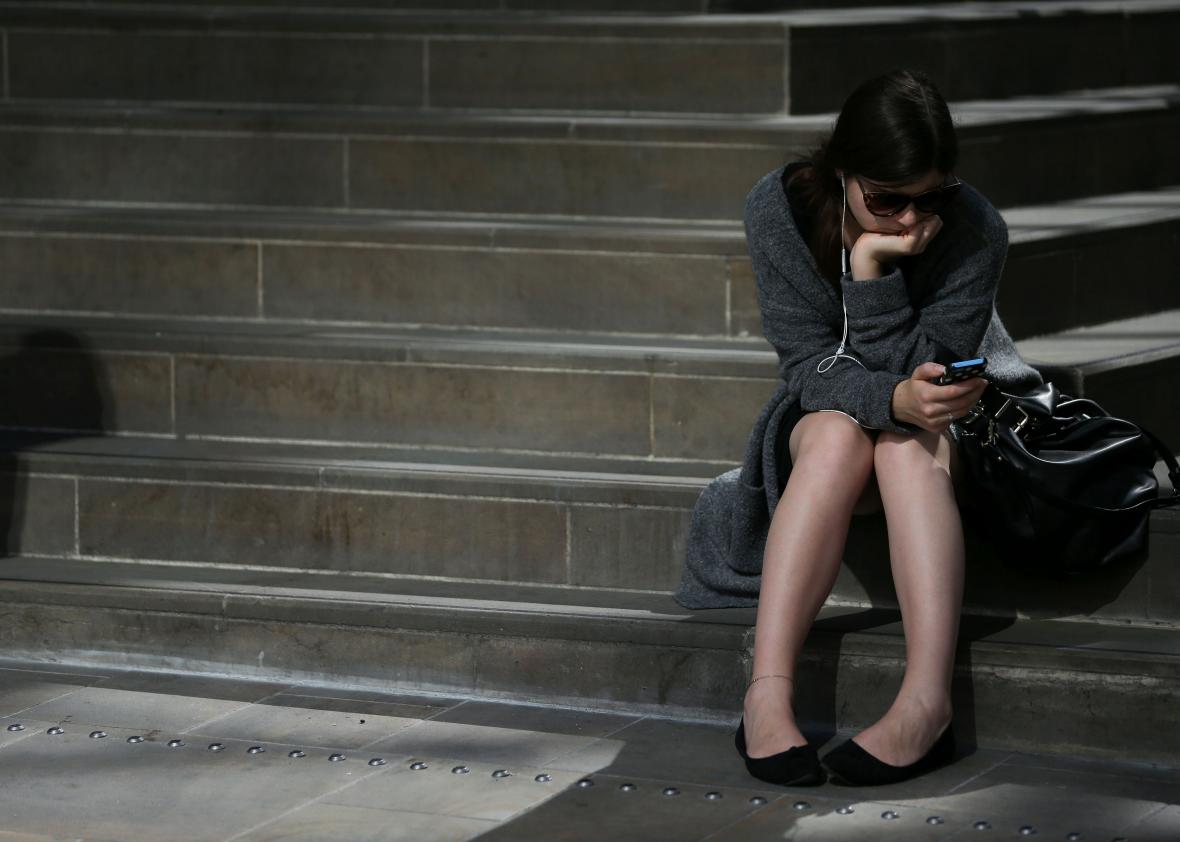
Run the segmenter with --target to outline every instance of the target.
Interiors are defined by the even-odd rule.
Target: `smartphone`
[[[947,385],[983,375],[987,366],[986,358],[981,357],[952,363],[946,367],[944,374],[932,381],[937,385]]]

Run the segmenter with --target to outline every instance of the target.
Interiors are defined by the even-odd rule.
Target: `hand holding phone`
[[[980,377],[986,368],[986,358],[975,358],[945,366],[933,361],[924,363],[917,367],[911,377],[898,383],[894,390],[890,405],[891,415],[897,421],[910,424],[932,432],[944,432],[955,419],[966,415],[979,399],[987,384],[986,378]]]

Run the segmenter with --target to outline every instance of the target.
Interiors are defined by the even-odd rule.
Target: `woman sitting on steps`
[[[956,178],[957,140],[947,105],[927,77],[902,70],[865,82],[846,100],[830,137],[807,157],[762,177],[747,197],[745,223],[765,335],[778,353],[781,383],[756,423],[743,467],[715,479],[695,506],[679,602],[692,609],[757,604],[753,670],[735,743],[753,776],[783,785],[822,784],[826,767],[836,783],[863,785],[901,781],[950,761],[955,753],[950,690],[964,581],[964,544],[957,497],[958,469],[952,420],[968,413],[987,383],[980,377],[941,387],[934,383],[949,362],[987,356],[987,377],[1002,387],[1025,391],[1042,380],[1019,356],[993,307],[1007,248],[1006,224],[983,195]],[[906,642],[906,668],[900,691],[884,717],[820,759],[795,722],[793,702],[797,656],[836,580],[852,515],[885,510],[890,556]]]

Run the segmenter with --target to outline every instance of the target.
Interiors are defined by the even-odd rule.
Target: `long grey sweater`
[[[1003,218],[980,193],[965,183],[954,203],[941,213],[944,225],[922,254],[902,260],[882,278],[856,282],[846,274],[839,284],[848,315],[848,339],[843,353],[853,355],[863,363],[841,356],[820,373],[821,362],[836,353],[843,331],[842,300],[831,283],[822,276],[797,227],[781,180],[783,167],[764,176],[748,194],[745,211],[747,244],[756,278],[764,335],[778,354],[779,385],[754,424],[742,466],[717,477],[702,492],[693,511],[682,580],[674,598],[689,609],[756,605],[766,536],[785,478],[777,475],[775,447],[785,411],[797,400],[803,410],[837,409],[852,416],[865,427],[914,434],[921,428],[897,421],[890,412],[894,388],[924,362],[934,360],[944,364],[977,356],[988,357],[988,377],[1005,391],[1024,391],[1042,382],[1040,375],[1022,360],[993,306],[1009,242]]]

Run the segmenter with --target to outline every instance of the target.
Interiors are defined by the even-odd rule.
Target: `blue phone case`
[[[946,385],[982,375],[986,369],[987,363],[986,358],[981,357],[952,363],[946,367],[944,374],[934,381],[938,385]]]

